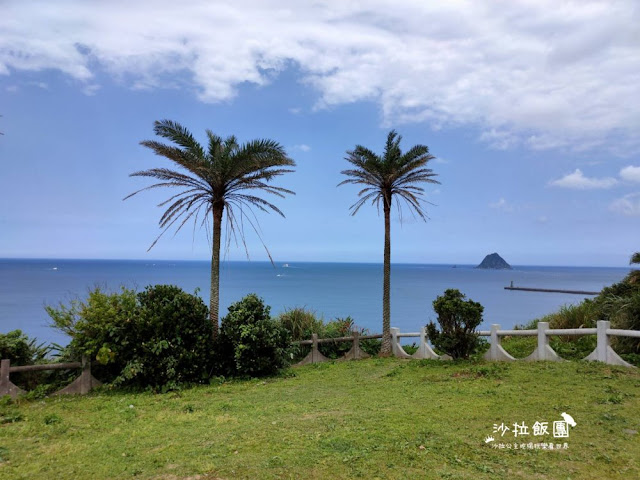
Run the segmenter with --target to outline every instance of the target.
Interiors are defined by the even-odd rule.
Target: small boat
[[[283,268],[287,268],[290,266],[288,265],[290,264],[286,263],[282,265]]]

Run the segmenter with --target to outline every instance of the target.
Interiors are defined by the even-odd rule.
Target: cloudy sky
[[[440,1],[408,0],[352,2],[246,1],[0,1],[0,175],[0,257],[125,258],[207,259],[210,255],[206,232],[189,228],[161,240],[150,252],[146,251],[157,234],[160,209],[156,207],[171,192],[152,191],[123,202],[122,197],[147,184],[144,179],[127,177],[133,171],[170,164],[138,144],[153,137],[152,121],[166,118],[181,122],[202,140],[205,129],[244,140],[267,137],[281,142],[298,164],[296,172],[278,181],[298,194],[277,202],[288,218],[259,214],[262,236],[277,260],[382,261],[383,221],[371,207],[350,218],[348,208],[356,199],[356,187],[339,187],[345,152],[359,143],[381,152],[387,132],[394,127],[402,134],[405,149],[422,142],[438,158],[430,163],[442,185],[427,187],[429,221],[424,223],[408,218],[391,224],[394,262],[477,263],[494,250],[515,265],[626,265],[630,254],[640,248],[640,7],[637,1]],[[266,258],[258,238],[247,236],[252,260]],[[245,259],[244,249],[231,245],[226,258]]]

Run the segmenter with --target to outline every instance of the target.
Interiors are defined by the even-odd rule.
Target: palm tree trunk
[[[384,205],[385,237],[384,250],[383,285],[383,335],[380,356],[390,356],[392,350],[391,345],[390,322],[390,212],[391,208],[390,203],[385,200]]]
[[[213,205],[213,237],[211,271],[210,302],[210,320],[212,324],[212,333],[214,340],[218,337],[219,299],[219,282],[220,260],[221,232],[221,227],[224,205],[220,206]]]

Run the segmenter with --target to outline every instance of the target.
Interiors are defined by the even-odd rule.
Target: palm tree
[[[158,205],[162,207],[169,205],[159,221],[162,231],[149,248],[153,247],[159,239],[172,225],[177,224],[176,233],[193,217],[194,230],[199,218],[202,225],[207,225],[210,217],[213,225],[210,297],[210,317],[213,327],[213,337],[217,338],[219,306],[219,276],[222,221],[226,210],[227,242],[228,247],[232,234],[236,240],[238,234],[246,250],[244,235],[244,220],[257,232],[255,215],[252,206],[263,212],[274,211],[283,216],[283,212],[270,202],[258,196],[254,192],[261,191],[282,197],[286,194],[295,194],[290,190],[268,184],[274,177],[294,171],[285,167],[295,167],[295,162],[287,156],[283,147],[275,141],[262,139],[239,144],[234,135],[224,139],[207,130],[208,144],[206,149],[194,139],[193,135],[183,126],[173,121],[163,120],[154,122],[154,134],[172,141],[173,146],[150,140],[142,141],[141,145],[149,148],[159,155],[167,158],[182,168],[183,172],[162,168],[155,168],[133,173],[129,176],[150,177],[161,181],[128,195],[125,200],[143,191],[160,187],[177,187],[183,189]]]
[[[436,176],[431,169],[425,167],[430,160],[434,159],[426,145],[416,145],[403,154],[400,148],[401,137],[393,129],[388,135],[384,152],[381,156],[358,144],[353,151],[348,151],[346,159],[354,168],[340,172],[349,177],[338,185],[355,184],[365,186],[358,193],[359,200],[349,208],[354,216],[364,204],[370,201],[379,208],[381,203],[383,208],[385,229],[383,283],[383,335],[381,355],[389,355],[391,351],[390,318],[390,218],[394,197],[402,221],[401,199],[408,206],[411,213],[426,221],[427,217],[421,202],[424,190],[419,184],[426,183],[439,184],[432,177]]]

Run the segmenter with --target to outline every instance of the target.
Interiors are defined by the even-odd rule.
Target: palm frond
[[[287,194],[295,194],[291,190],[271,184],[272,180],[286,173],[292,172],[296,162],[287,156],[283,146],[272,140],[254,140],[241,145],[233,135],[224,139],[206,129],[207,143],[206,151],[188,130],[179,123],[168,120],[154,122],[154,132],[159,136],[170,140],[172,144],[168,145],[154,140],[145,140],[140,144],[150,149],[157,155],[166,158],[185,169],[186,173],[166,168],[156,168],[132,173],[131,176],[152,178],[160,181],[129,194],[125,200],[143,191],[164,187],[174,187],[184,189],[160,203],[160,207],[168,206],[160,217],[159,224],[163,230],[151,245],[150,250],[170,227],[176,226],[176,233],[190,220],[194,220],[194,232],[201,216],[200,227],[207,226],[214,205],[222,205],[227,208],[227,241],[238,233],[246,249],[243,221],[248,221],[257,234],[258,221],[252,208],[266,212],[273,211],[283,216],[283,212],[276,205],[255,194],[259,192],[283,198]],[[241,193],[245,191],[255,193]]]
[[[196,158],[204,158],[205,154],[204,150],[189,131],[179,123],[167,119],[154,122],[154,131],[157,135],[170,140],[181,147],[183,151],[191,155]]]
[[[383,154],[379,155],[364,146],[358,145],[352,150],[347,152],[345,159],[351,164],[353,168],[341,171],[347,178],[341,181],[338,185],[352,184],[366,186],[358,192],[359,201],[350,206],[352,216],[365,204],[370,201],[379,208],[381,201],[390,208],[394,201],[402,218],[402,212],[401,201],[407,205],[413,215],[424,220],[428,219],[423,204],[424,183],[440,184],[433,177],[438,176],[430,169],[425,167],[429,161],[435,158],[430,154],[427,145],[416,145],[403,154],[400,145],[402,137],[393,129],[387,136]]]

